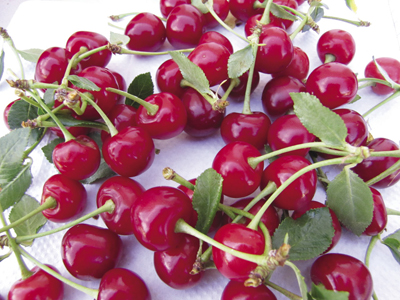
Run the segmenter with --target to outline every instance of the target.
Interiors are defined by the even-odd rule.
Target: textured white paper
[[[66,41],[71,34],[79,30],[86,30],[98,32],[108,37],[110,31],[124,33],[121,30],[111,27],[106,23],[111,22],[107,17],[112,14],[147,11],[160,15],[158,0],[136,1],[112,0],[114,1],[27,1],[20,6],[7,29],[18,49],[39,48],[43,50],[53,46],[64,47]],[[370,28],[359,28],[339,21],[323,20],[319,23],[322,33],[333,28],[340,28],[351,32],[357,43],[356,56],[348,66],[362,79],[365,65],[375,57],[389,56],[400,59],[399,45],[388,1],[356,0],[358,6],[358,18],[372,22]],[[211,166],[214,156],[224,144],[218,133],[208,138],[195,139],[184,133],[168,141],[155,141],[156,147],[161,150],[150,170],[134,179],[147,188],[159,185],[177,185],[162,178],[161,170],[168,165],[188,180],[195,177]],[[133,236],[122,237],[124,245],[123,255],[118,267],[126,267],[139,274],[146,282],[151,292],[153,300],[186,299],[196,300],[213,299],[220,299],[221,292],[228,281],[215,270],[206,272],[201,283],[192,289],[184,291],[174,290],[163,283],[157,276],[153,267],[153,253],[140,245]],[[400,292],[400,267],[394,259],[387,247],[378,243],[372,253],[370,267],[374,282],[375,290],[380,300],[396,299]],[[87,282],[75,279],[67,271],[61,262],[60,247],[63,232],[34,241],[34,246],[26,249],[41,262],[54,265],[65,277],[92,288],[97,288],[99,281]],[[368,120],[370,130],[374,137],[387,137],[399,143],[399,126],[400,98],[369,115]],[[129,84],[134,77],[150,71],[154,80],[157,67],[169,56],[147,57],[115,55],[112,59],[109,68],[121,73]],[[27,193],[39,200],[43,182],[57,171],[43,157],[39,149],[32,154],[34,161],[33,171],[34,183]],[[358,237],[343,229],[343,234],[339,244],[331,251],[350,254],[364,261],[365,252],[369,241],[369,237]],[[6,297],[11,284],[21,277],[14,256],[0,263],[0,295]],[[308,32],[297,36],[293,43],[308,52],[312,69],[321,64],[316,54],[316,43],[319,36],[314,32]],[[285,266],[274,273],[271,280],[294,292],[299,294],[298,287],[294,273]],[[362,99],[348,107],[363,113],[383,99],[365,89],[358,92]],[[325,0],[330,9],[325,14],[351,19],[357,18],[345,5],[345,0]],[[388,207],[400,210],[400,184],[391,188],[381,191]],[[0,108],[4,108],[9,102],[15,99],[14,92],[4,80],[10,76],[6,71],[0,84]],[[264,86],[270,77],[264,74],[258,87],[253,94],[251,107],[253,111],[262,111],[260,98]],[[17,63],[10,50],[6,45],[5,67],[20,75]],[[65,292],[65,299],[70,300],[92,298],[66,285]],[[86,185],[89,195],[88,212],[95,208],[95,199],[98,185]],[[390,216],[386,232],[382,236],[389,234],[400,228],[400,217]],[[217,29],[230,38],[236,51],[243,48],[246,44],[222,28]],[[309,271],[312,261],[296,262],[309,285]],[[34,67],[32,63],[23,62],[27,78],[32,78]],[[243,104],[232,102],[226,112],[241,111]],[[319,189],[314,200],[325,202],[325,193]],[[60,225],[48,222],[42,230],[49,230]],[[100,219],[87,221],[87,223],[104,226]],[[6,135],[7,129],[0,123],[0,136]],[[337,169],[327,169],[329,177],[337,173]],[[129,18],[114,24],[124,27]],[[275,292],[279,300],[286,298]],[[243,34],[243,27],[239,27],[238,32]],[[167,43],[164,49],[171,49]],[[303,10],[308,9],[305,3]]]

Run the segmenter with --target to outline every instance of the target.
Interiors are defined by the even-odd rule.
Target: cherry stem
[[[23,79],[25,78],[24,69],[22,64],[21,57],[12,39],[9,35],[6,29],[2,27],[0,27],[0,35],[3,39],[4,41],[8,43],[16,57],[18,62],[21,74],[21,78]]]
[[[308,289],[303,276],[302,275],[300,271],[296,265],[289,261],[285,261],[285,265],[289,266],[295,273],[299,286],[301,294],[303,299],[308,299]]]
[[[164,51],[156,52],[144,51],[130,50],[126,48],[120,47],[118,52],[116,53],[121,54],[129,54],[145,56],[149,56],[166,55],[170,53],[171,51]],[[195,49],[193,48],[188,48],[186,49],[181,49],[172,51],[174,52],[183,52],[181,53],[191,52]]]
[[[230,81],[229,85],[224,94],[221,98],[221,100],[226,100],[229,96],[229,95],[234,88],[240,84],[240,79],[238,78],[231,78]]]
[[[264,282],[266,285],[271,287],[279,292],[288,298],[292,300],[304,300],[303,298],[289,291],[274,283],[268,280],[265,280]]]
[[[168,167],[167,167],[163,169],[162,174],[163,172],[163,177],[167,180],[172,180],[177,183],[191,190],[194,190],[195,187],[196,186],[181,176],[172,169]]]
[[[84,59],[89,57],[94,54],[101,51],[109,49],[110,45],[108,44],[93,49],[88,51],[88,49],[81,47],[79,52],[77,53],[82,53],[76,57],[77,58],[73,57],[73,63],[72,67],[75,67],[78,63]]]
[[[88,51],[89,50],[85,47],[81,47],[79,51],[73,55],[74,56],[70,59],[63,77],[60,88],[64,88],[68,87],[68,77],[73,67],[76,67],[78,60],[79,55],[80,55]]]
[[[17,243],[22,243],[22,242],[31,240],[53,234],[69,228],[73,226],[83,222],[102,213],[106,212],[111,213],[115,210],[115,206],[114,202],[110,199],[109,198],[102,206],[86,215],[79,218],[62,226],[53,229],[48,231],[35,234],[32,235],[20,236],[17,237],[16,240]]]
[[[1,228],[0,229],[0,233],[1,233],[17,226],[24,222],[35,215],[47,209],[56,207],[57,206],[57,202],[53,197],[49,197],[47,198],[46,198],[43,204],[42,204],[37,208],[31,211],[16,221],[11,223],[8,225]]]
[[[380,107],[387,103],[396,98],[400,95],[400,91],[397,91],[393,93],[393,94],[370,109],[362,115],[363,117],[364,118],[365,118],[371,113]]]
[[[328,63],[336,61],[336,59],[335,55],[331,54],[327,54],[326,53],[324,62],[325,64]]]
[[[395,215],[400,216],[400,211],[390,208],[386,207],[387,215]]]
[[[358,27],[366,27],[370,26],[370,22],[369,21],[365,21],[359,20],[358,21],[350,20],[334,16],[328,16],[324,15],[323,18],[330,19],[338,20],[341,21],[354,25]]]
[[[28,158],[29,154],[35,149],[37,145],[41,142],[45,135],[47,131],[47,128],[45,128],[42,133],[40,137],[29,147],[24,151],[24,158]]]
[[[132,12],[128,13],[125,13],[117,15],[112,15],[108,17],[113,21],[117,21],[128,16],[136,15],[140,13],[137,12]]]
[[[37,259],[32,256],[21,247],[18,247],[22,255],[30,261],[41,269],[54,277],[64,283],[90,296],[95,299],[97,299],[98,295],[98,290],[85,287],[66,278],[54,270],[38,261]]]
[[[184,88],[187,87],[189,87],[195,90],[204,97],[207,102],[209,102],[213,109],[219,109],[219,107],[220,106],[216,105],[218,100],[219,101],[224,105],[222,106],[227,106],[228,104],[228,100],[227,102],[225,98],[218,99],[216,95],[215,95],[210,89],[208,93],[203,93],[194,85],[190,82],[185,79],[182,79],[180,83],[180,86]]]
[[[370,258],[372,251],[378,240],[380,240],[380,234],[378,234],[376,235],[371,237],[366,253],[365,260],[365,264],[367,268],[369,268],[370,262]],[[372,295],[374,300],[378,300],[378,298],[374,290]]]

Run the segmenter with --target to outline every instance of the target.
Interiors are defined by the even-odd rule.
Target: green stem
[[[395,215],[400,216],[400,211],[386,207],[387,215]]]
[[[372,251],[378,240],[380,240],[380,234],[371,237],[370,242],[368,246],[365,258],[365,264],[367,268],[369,268],[370,262],[370,258]],[[373,294],[373,298],[374,300],[378,300],[378,298],[374,290]]]
[[[167,167],[163,169],[163,177],[167,180],[172,180],[177,183],[191,190],[194,190],[195,187],[196,186],[181,176],[172,169],[168,167]]]
[[[111,213],[113,212],[115,208],[115,203],[111,200],[107,200],[102,206],[88,214],[77,219],[64,225],[45,232],[43,232],[31,235],[22,236],[18,236],[16,239],[16,243],[21,243],[25,241],[29,241],[38,238],[50,235],[61,231],[83,222],[102,213],[106,212]]]
[[[138,12],[132,12],[128,13],[125,13],[117,15],[112,15],[108,17],[113,21],[117,21],[128,16],[130,16],[135,15],[140,13]]]
[[[295,273],[299,286],[301,294],[303,299],[308,299],[308,289],[304,280],[304,278],[299,270],[296,265],[289,261],[286,261],[285,264],[286,265],[290,267]]]
[[[371,113],[382,106],[394,99],[398,97],[400,95],[400,91],[396,91],[390,96],[373,107],[363,114],[363,118],[365,118]]]
[[[268,280],[264,280],[265,284],[271,287],[279,292],[285,296],[289,299],[294,300],[304,300],[308,298],[303,299],[303,298],[289,291],[274,283]]]
[[[24,156],[22,157],[27,158],[28,158],[29,154],[34,150],[41,141],[45,135],[47,131],[46,127],[42,132],[40,137],[29,147],[24,151]]]
[[[97,299],[98,295],[98,290],[89,288],[86,287],[76,283],[64,277],[60,274],[49,267],[43,264],[36,259],[27,252],[21,247],[18,247],[22,255],[25,257],[34,264],[44,271],[48,273],[57,279],[66,284],[90,296],[95,299]]]
[[[22,63],[20,54],[18,52],[17,48],[16,48],[12,39],[9,35],[5,28],[1,27],[0,28],[0,36],[5,40],[3,41],[7,42],[15,55],[17,59],[19,66],[21,74],[21,79],[24,79],[25,77],[24,71]]]
[[[208,93],[203,93],[194,85],[190,82],[185,79],[184,79],[180,81],[180,86],[184,88],[187,87],[189,87],[195,90],[204,97],[205,100],[210,103],[214,110],[216,107],[215,105],[218,99],[216,95],[215,95],[210,89]],[[228,101],[224,100],[222,98],[218,100],[226,103],[227,105],[228,103]]]
[[[328,16],[324,15],[323,18],[330,19],[338,20],[341,21],[354,25],[358,27],[366,27],[370,26],[370,22],[366,21],[358,20],[359,21],[350,20],[334,16]]]
[[[171,51],[150,52],[133,50],[130,50],[126,48],[121,47],[119,52],[117,53],[120,54],[129,54],[145,56],[151,56],[166,55],[170,53]],[[186,49],[181,49],[172,51],[175,52],[180,52],[182,53],[191,52],[195,49],[193,48],[188,48]]]
[[[229,85],[224,94],[220,99],[223,100],[228,100],[226,99],[230,96],[229,95],[234,88],[240,84],[240,79],[238,78],[231,78],[230,81]]]
[[[68,76],[69,76],[72,69],[74,67],[78,64],[78,59],[79,55],[83,54],[83,53],[88,51],[89,50],[85,47],[81,47],[80,51],[79,51],[73,55],[73,56],[69,61],[65,72],[60,84],[60,88],[64,88],[68,87]]]

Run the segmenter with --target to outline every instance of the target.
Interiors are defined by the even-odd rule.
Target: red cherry
[[[264,163],[262,162],[257,165],[254,170],[248,163],[248,158],[260,156],[260,152],[253,146],[245,142],[238,141],[227,144],[219,151],[215,157],[212,164],[213,169],[221,175],[223,179],[223,184],[222,193],[229,197],[235,198],[246,197],[255,191],[259,186],[263,170]]]
[[[107,68],[108,71],[111,72],[114,77],[117,84],[119,90],[123,91],[127,91],[127,85],[125,80],[121,74],[115,71],[111,70]],[[118,103],[123,101],[125,97],[121,95],[118,95]]]
[[[168,59],[162,63],[159,67],[156,72],[156,82],[158,89],[162,92],[168,92],[173,94],[181,98],[185,90],[180,84],[183,79],[183,77],[180,71],[178,64],[172,59]]]
[[[161,13],[164,18],[167,18],[169,14],[175,6],[177,6],[183,4],[191,4],[191,0],[160,0],[160,9]]]
[[[258,24],[262,17],[262,14],[252,15],[246,22],[244,28],[245,36],[248,37],[253,34],[254,28],[259,25]],[[281,20],[281,19],[278,18],[271,14],[270,15],[270,22],[267,24],[262,25],[262,29],[260,30],[263,30],[269,27],[279,27],[283,29],[285,29],[285,27]]]
[[[276,297],[268,287],[262,284],[256,287],[246,286],[243,282],[231,280],[225,287],[221,296],[221,300],[276,300]]]
[[[112,109],[108,115],[109,120],[110,120],[117,130],[118,131],[120,131],[125,128],[131,126],[137,126],[136,117],[137,109],[132,106],[124,104],[116,104]],[[109,133],[105,131],[101,131],[101,138],[103,142],[108,138],[111,137]]]
[[[61,174],[55,174],[46,180],[43,187],[41,202],[42,205],[48,197],[53,197],[57,203],[55,207],[42,211],[43,215],[49,220],[55,222],[66,222],[79,215],[83,211],[86,206],[87,200],[87,193],[85,188],[79,181],[71,179]]]
[[[229,6],[231,14],[240,21],[245,22],[252,16],[258,14],[262,14],[263,12],[263,8],[254,8],[254,4],[257,0],[230,0],[229,2]],[[259,2],[263,2],[265,1],[261,1]]]
[[[144,129],[136,127],[127,127],[105,141],[102,147],[102,153],[105,161],[113,171],[122,176],[129,177],[136,176],[146,171],[153,163],[155,156],[155,148],[154,143],[151,137]]]
[[[400,85],[400,62],[394,58],[388,57],[381,57],[376,59],[377,63],[381,66],[392,80]],[[365,78],[375,78],[383,80],[385,79],[378,69],[374,61],[370,61],[367,65],[364,71]],[[384,95],[395,92],[393,91],[395,90],[388,86],[381,84],[377,83],[376,85],[371,87],[373,92],[379,95]]]
[[[99,286],[99,291],[98,295],[97,300],[124,300],[128,299],[143,300],[151,300],[151,295],[144,281],[140,277],[139,275],[130,270],[123,268],[115,268],[106,272],[101,279]]]
[[[164,23],[162,22],[160,18],[153,14],[148,12],[144,12],[138,14],[133,17],[127,25],[125,29],[125,35],[129,37],[130,39],[126,47],[131,50],[143,51],[147,51],[154,52],[160,49],[164,42],[166,38],[166,31]]]
[[[248,228],[242,224],[230,223],[221,227],[215,234],[214,239],[218,242],[233,249],[241,252],[260,255],[263,254],[265,247],[265,240],[263,235],[258,231]],[[217,269],[222,275],[230,279],[238,281],[244,281],[249,278],[250,273],[257,267],[257,264],[240,258],[214,247],[212,249],[213,259]]]
[[[212,42],[225,46],[228,50],[231,55],[234,52],[233,47],[229,39],[224,36],[220,33],[216,31],[210,31],[212,30],[205,32],[201,37],[199,42],[199,46],[201,44]]]
[[[110,213],[106,212],[99,214],[108,228],[116,233],[120,235],[128,235],[133,234],[133,231],[130,216],[131,208],[137,199],[145,190],[142,185],[134,180],[127,177],[114,176],[103,182],[98,191],[96,199],[97,207],[104,205],[106,201],[111,200],[114,202],[115,207],[114,211]]]
[[[229,1],[227,0],[214,0],[213,3],[213,9],[214,11],[221,20],[224,21],[227,17],[229,13],[230,9],[229,8]],[[206,27],[206,28],[210,29],[218,26],[219,22],[212,16],[210,12],[203,14],[204,18],[204,23]]]
[[[345,291],[349,292],[349,300],[370,300],[373,292],[373,284],[372,277],[368,269],[360,260],[348,255],[336,253],[328,253],[317,258],[311,267],[311,279],[315,285],[323,284],[326,289],[336,291]]]
[[[95,141],[85,135],[81,135],[69,141],[58,144],[54,149],[52,155],[52,159],[54,164],[60,173],[72,179],[79,180],[85,179],[93,175],[97,170],[100,164],[101,157],[99,148]]]
[[[373,217],[371,223],[365,230],[363,233],[364,235],[373,236],[374,236],[382,232],[385,228],[388,220],[387,216],[386,207],[383,198],[381,194],[378,190],[375,189],[370,187],[371,193],[372,191],[373,201]]]
[[[295,10],[297,10],[298,6],[298,4],[296,0],[273,0],[274,3],[279,5],[283,5],[291,8]],[[284,28],[287,29],[293,24],[293,21],[291,20],[285,19],[281,19],[281,21],[284,25]]]
[[[51,275],[45,271],[36,266],[30,271],[34,274],[29,277],[23,280],[21,279],[14,283],[11,287],[8,294],[8,300],[29,300],[33,299],[44,300],[62,300],[64,297],[64,286],[62,282]],[[59,273],[59,271],[54,267],[50,265],[46,265],[55,271]]]
[[[71,275],[82,280],[91,280],[102,277],[106,272],[114,268],[118,262],[121,255],[122,241],[120,237],[111,230],[87,224],[79,224],[70,228],[65,234],[62,240],[62,245],[61,252],[64,265]]]
[[[271,74],[273,78],[283,76],[289,76],[294,77],[304,82],[308,75],[310,64],[310,62],[307,53],[305,52],[300,48],[295,46],[292,60],[286,68],[276,73]]]
[[[333,29],[328,31],[321,35],[318,41],[317,46],[317,53],[320,59],[324,63],[326,60],[326,55],[333,55],[335,61],[346,65],[350,63],[354,56],[356,48],[355,42],[351,34],[346,31],[339,29]]]

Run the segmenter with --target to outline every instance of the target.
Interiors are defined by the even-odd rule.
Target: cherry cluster
[[[19,210],[18,205],[29,184],[22,193],[9,193],[14,199],[0,202],[2,224],[0,246],[9,246],[17,257],[22,276],[9,290],[8,299],[64,299],[64,282],[97,299],[151,299],[151,289],[137,273],[120,266],[125,237],[132,237],[154,254],[154,269],[161,280],[171,288],[181,290],[192,288],[199,283],[208,269],[215,269],[229,281],[220,298],[224,300],[247,299],[277,299],[272,289],[291,299],[370,299],[374,292],[371,272],[368,268],[370,251],[388,224],[388,213],[398,214],[387,207],[379,190],[389,188],[400,180],[400,147],[388,138],[373,138],[365,118],[376,106],[365,114],[341,106],[357,101],[360,88],[369,87],[379,96],[388,95],[386,103],[400,95],[400,62],[391,57],[380,57],[367,63],[363,80],[348,67],[356,52],[355,42],[350,33],[339,29],[329,30],[320,36],[316,48],[321,65],[311,70],[308,54],[294,43],[295,38],[303,30],[319,31],[317,22],[325,6],[318,1],[286,0],[215,0],[211,1],[159,0],[161,17],[149,12],[135,13],[124,29],[124,33],[109,39],[96,32],[78,30],[67,39],[64,47],[51,47],[42,52],[36,60],[34,79],[17,78],[7,81],[17,92],[19,98],[11,102],[4,112],[4,120],[11,131],[5,141],[10,153],[9,138],[21,141],[14,157],[8,156],[18,170],[6,174],[0,185],[5,190],[22,173],[28,157],[47,135],[52,140],[41,149],[58,172],[45,181],[40,202],[32,210],[17,218],[10,214],[10,225],[4,220],[3,209]],[[218,135],[225,144],[214,157],[211,167],[195,178],[185,179],[174,170],[162,166],[163,176],[180,186],[154,186],[147,189],[135,179],[151,168],[161,150],[156,148],[157,140],[172,140],[182,134],[199,141]],[[54,266],[40,262],[22,247],[40,238],[66,229],[61,242],[61,257],[64,267],[74,278],[85,281],[101,280],[97,289],[89,289],[63,277]],[[167,56],[157,68],[154,80],[158,93],[148,73],[140,74],[129,85],[122,75],[107,67],[114,55]],[[359,236],[372,236],[365,263],[349,255],[332,252],[342,236],[342,227]],[[281,266],[289,266],[297,275],[301,296],[297,295],[270,281],[271,274]],[[313,286],[309,289],[293,261],[315,259],[308,274]],[[19,234],[16,227],[40,214],[46,219],[29,234]],[[219,31],[220,26],[231,31],[247,46],[235,52],[231,41]],[[89,199],[86,185],[96,185],[96,210],[84,215]],[[322,168],[333,165],[345,166],[336,178],[329,180]],[[326,204],[313,199],[319,186],[325,186],[327,197]],[[57,228],[44,232],[37,230],[47,221],[61,224]],[[227,113],[228,102],[243,103],[243,110]],[[86,220],[100,217],[105,227],[88,224]],[[251,111],[253,101],[259,101],[264,111]],[[254,99],[252,94],[257,88],[262,90],[261,99]],[[29,270],[23,260],[28,260],[37,266]],[[243,37],[231,28],[243,28]],[[12,39],[2,30],[3,39]],[[400,241],[394,234],[390,242]],[[391,243],[385,244],[398,254]],[[14,238],[10,231],[12,227],[17,234]],[[350,203],[344,208],[342,198]]]

